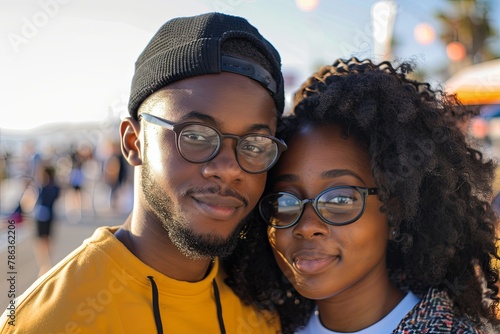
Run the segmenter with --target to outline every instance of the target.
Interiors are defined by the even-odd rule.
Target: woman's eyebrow
[[[272,181],[272,182],[276,183],[277,182],[298,182],[300,179],[297,175],[293,174],[285,174],[277,176],[275,176]]]
[[[353,171],[348,169],[333,169],[321,173],[321,179],[330,179],[339,177],[344,176],[352,176],[356,178],[362,182],[365,182],[362,177]],[[300,181],[300,177],[295,174],[285,174],[277,176],[273,177],[273,182],[296,182]]]
[[[348,169],[332,169],[334,170],[329,170],[322,173],[321,174],[321,178],[324,179],[329,179],[338,177],[343,176],[352,176],[364,183],[365,182],[362,177],[353,171]]]

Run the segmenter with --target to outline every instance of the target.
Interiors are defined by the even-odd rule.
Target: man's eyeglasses
[[[197,122],[175,123],[147,113],[141,113],[139,117],[150,123],[161,126],[175,133],[176,146],[179,153],[186,161],[193,163],[204,163],[210,161],[217,155],[221,148],[222,140],[228,138],[236,140],[237,144],[235,149],[237,162],[243,171],[253,174],[262,173],[268,170],[275,164],[279,157],[287,148],[286,144],[281,140],[272,136],[264,134],[248,134],[240,137],[235,135],[221,133],[216,129],[206,124]]]
[[[269,226],[280,229],[292,227],[299,221],[303,213],[305,204],[311,203],[319,217],[325,222],[331,225],[338,226],[346,225],[354,222],[360,218],[365,209],[367,196],[377,194],[377,188],[370,188],[351,186],[337,186],[322,191],[316,198],[310,199],[301,199],[290,193],[284,192],[280,192],[267,195],[262,198],[259,203],[259,210],[262,217],[267,222]]]

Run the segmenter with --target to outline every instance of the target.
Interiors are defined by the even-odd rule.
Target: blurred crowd
[[[2,194],[1,213],[3,217],[17,216],[17,221],[34,214],[34,210],[44,184],[44,178],[47,170],[53,170],[53,181],[61,190],[55,204],[55,215],[59,218],[75,224],[84,218],[90,218],[102,215],[119,215],[126,214],[131,210],[132,202],[132,169],[124,160],[121,153],[119,141],[112,139],[105,139],[96,144],[88,140],[80,140],[60,145],[52,143],[44,143],[30,139],[23,142],[15,149],[3,146],[0,158],[0,176],[2,188]]]

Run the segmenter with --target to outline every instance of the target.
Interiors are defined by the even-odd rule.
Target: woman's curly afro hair
[[[408,277],[407,287],[418,293],[432,287],[445,290],[454,302],[458,314],[478,323],[486,319],[496,324],[495,311],[498,306],[497,287],[498,273],[492,266],[492,257],[497,257],[495,245],[495,227],[497,218],[490,205],[491,189],[495,165],[467,143],[466,135],[459,129],[459,122],[475,115],[475,111],[462,106],[455,97],[431,89],[430,85],[409,79],[408,74],[413,70],[410,63],[402,63],[397,68],[387,61],[377,65],[369,60],[339,59],[329,66],[324,66],[304,83],[296,93],[292,115],[284,117],[285,128],[278,135],[286,141],[300,125],[309,122],[340,124],[346,136],[353,136],[368,150],[383,212],[387,214],[389,225],[399,232],[399,237],[388,244],[388,268],[391,273]],[[299,296],[285,279],[273,261],[270,247],[267,241],[265,224],[255,219],[249,226],[246,238],[240,242],[235,253],[225,261],[225,266],[232,277],[229,283],[244,300],[266,309],[276,309],[280,312],[284,333],[305,324],[313,306],[311,302]],[[268,182],[273,182],[271,170]]]

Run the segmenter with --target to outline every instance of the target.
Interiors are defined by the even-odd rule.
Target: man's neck
[[[149,220],[147,224],[138,224],[135,219],[139,218],[132,214],[115,234],[116,238],[121,242],[138,258],[147,265],[167,276],[174,279],[184,281],[194,282],[202,280],[207,274],[211,266],[212,260],[208,258],[200,260],[193,260],[182,254],[170,240],[159,222]],[[146,221],[146,217],[143,217],[144,221]]]

